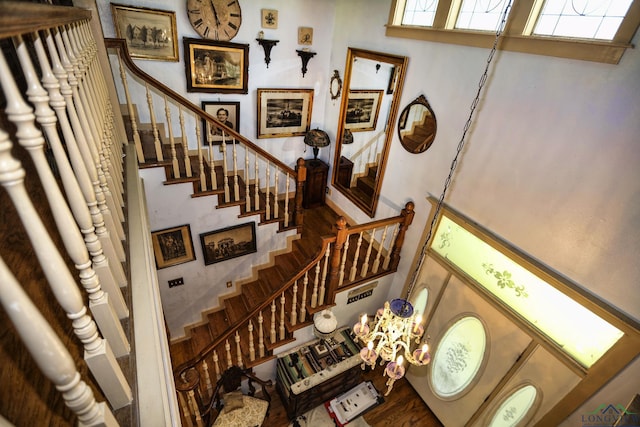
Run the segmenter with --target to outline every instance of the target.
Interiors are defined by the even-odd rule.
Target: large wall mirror
[[[333,186],[351,201],[371,217],[375,216],[376,209],[399,105],[408,58],[407,57],[353,48],[348,49],[345,71],[332,179]]]

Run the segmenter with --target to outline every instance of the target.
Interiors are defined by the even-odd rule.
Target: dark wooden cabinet
[[[341,155],[340,162],[338,168],[338,173],[337,182],[342,186],[347,189],[351,187],[351,182],[353,170],[353,162]]]
[[[307,169],[307,174],[304,189],[303,208],[311,208],[324,205],[325,201],[329,166],[325,163],[317,159],[305,160],[305,165]]]
[[[333,356],[323,353],[327,347],[320,341],[316,340],[282,354],[278,355],[276,388],[286,410],[288,418],[292,420],[310,410],[353,388],[362,381],[361,359],[359,353],[360,346],[347,335],[349,331],[345,328],[341,328],[332,342]]]

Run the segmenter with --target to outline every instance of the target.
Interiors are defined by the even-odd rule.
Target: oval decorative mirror
[[[421,153],[427,150],[432,144],[435,138],[437,127],[436,117],[432,109],[424,95],[421,95],[405,107],[401,113],[398,120],[398,136],[403,147],[409,152],[415,154]]]
[[[372,218],[375,214],[393,131],[393,125],[396,121],[408,58],[401,56],[353,48],[348,48],[339,121],[336,144],[332,184],[342,194]]]
[[[342,88],[342,81],[340,78],[338,70],[334,70],[334,74],[330,80],[329,90],[330,90],[331,101],[336,99],[340,96]]]

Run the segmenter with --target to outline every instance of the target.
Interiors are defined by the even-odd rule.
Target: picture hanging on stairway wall
[[[371,131],[376,129],[376,127],[381,101],[383,94],[383,90],[350,90],[349,95],[346,116],[345,128],[353,132],[358,131]]]
[[[141,7],[135,7],[111,3],[111,9],[117,38],[125,39],[131,58],[170,61],[177,62],[179,59],[175,12]]]
[[[239,133],[240,109],[240,102],[226,101],[202,101],[202,109],[235,131]],[[210,125],[207,121],[203,119],[203,146],[208,147],[210,139],[213,145],[221,145],[223,138],[222,129]],[[225,142],[230,142],[230,136],[226,133]]]
[[[252,253],[257,252],[256,235],[255,222],[247,223],[218,230],[200,234],[200,236],[205,265],[216,263]]]
[[[314,89],[258,89],[257,128],[257,138],[274,138],[294,136],[304,136],[309,129],[311,117]]]
[[[193,248],[190,227],[188,224],[156,231],[152,231],[152,240],[157,268],[160,269],[192,261],[196,259]]]
[[[187,92],[234,93],[248,93],[248,79],[249,45],[227,42],[188,38],[183,38],[184,46]]]

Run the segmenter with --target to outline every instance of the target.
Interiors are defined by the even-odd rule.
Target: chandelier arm
[[[480,79],[477,92],[475,97],[471,104],[470,113],[464,126],[462,135],[457,147],[456,153],[451,163],[449,173],[447,177],[441,194],[437,202],[435,211],[424,243],[422,247],[418,263],[412,274],[407,292],[406,300],[408,301],[415,286],[418,273],[424,264],[426,252],[433,234],[434,229],[447,192],[452,180],[453,174],[457,166],[458,159],[464,147],[467,133],[471,126],[474,114],[479,102],[482,91],[486,83],[488,76],[488,72],[497,48],[498,43],[503,32],[512,0],[509,0],[502,14],[502,17],[495,34],[496,34],[492,48],[488,56],[486,65],[483,73]]]

